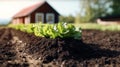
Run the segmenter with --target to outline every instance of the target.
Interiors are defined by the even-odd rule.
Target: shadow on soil
[[[81,53],[82,57],[80,58],[84,58],[84,60],[89,59],[98,58],[96,59],[103,57],[105,57],[110,58],[115,57],[120,55],[120,51],[118,51],[107,49],[103,49],[99,48],[96,44],[85,44],[85,43],[83,44],[89,46],[89,48],[88,52],[86,52],[82,54]],[[91,47],[91,45],[92,45],[92,46]],[[93,45],[94,45],[94,46],[93,47]]]

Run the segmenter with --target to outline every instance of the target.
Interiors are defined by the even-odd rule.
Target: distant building
[[[41,2],[34,5],[26,8],[22,10],[13,16],[12,21],[13,25],[14,24],[24,23],[23,24],[36,23],[40,22],[47,23],[58,23],[59,19],[59,15],[61,15],[53,8],[45,1],[43,2]]]
[[[97,23],[100,24],[106,25],[115,24],[120,24],[120,15],[108,15],[110,16],[101,17],[97,19]]]

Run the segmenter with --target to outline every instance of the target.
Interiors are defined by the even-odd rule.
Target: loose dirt
[[[32,34],[30,34],[16,30],[9,28],[3,28],[5,29],[0,29],[0,66],[3,67],[119,67],[120,65],[120,32],[101,31],[95,30],[83,30],[82,34],[82,38],[81,40],[77,40],[70,38],[63,39],[59,38],[53,39],[41,37],[37,37]]]

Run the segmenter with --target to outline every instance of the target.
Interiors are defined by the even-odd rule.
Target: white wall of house
[[[29,24],[30,22],[30,16],[26,17],[25,18],[25,24]]]
[[[19,19],[17,18],[12,20],[12,24],[19,24]]]

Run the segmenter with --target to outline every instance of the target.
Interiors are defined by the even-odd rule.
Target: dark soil
[[[30,34],[16,30],[8,28],[4,29],[0,29],[0,67],[120,67],[120,32],[101,31],[95,30],[83,30],[82,34],[82,38],[81,40],[77,40],[70,38],[63,39],[59,38],[54,39],[39,37],[37,37],[32,34]]]

